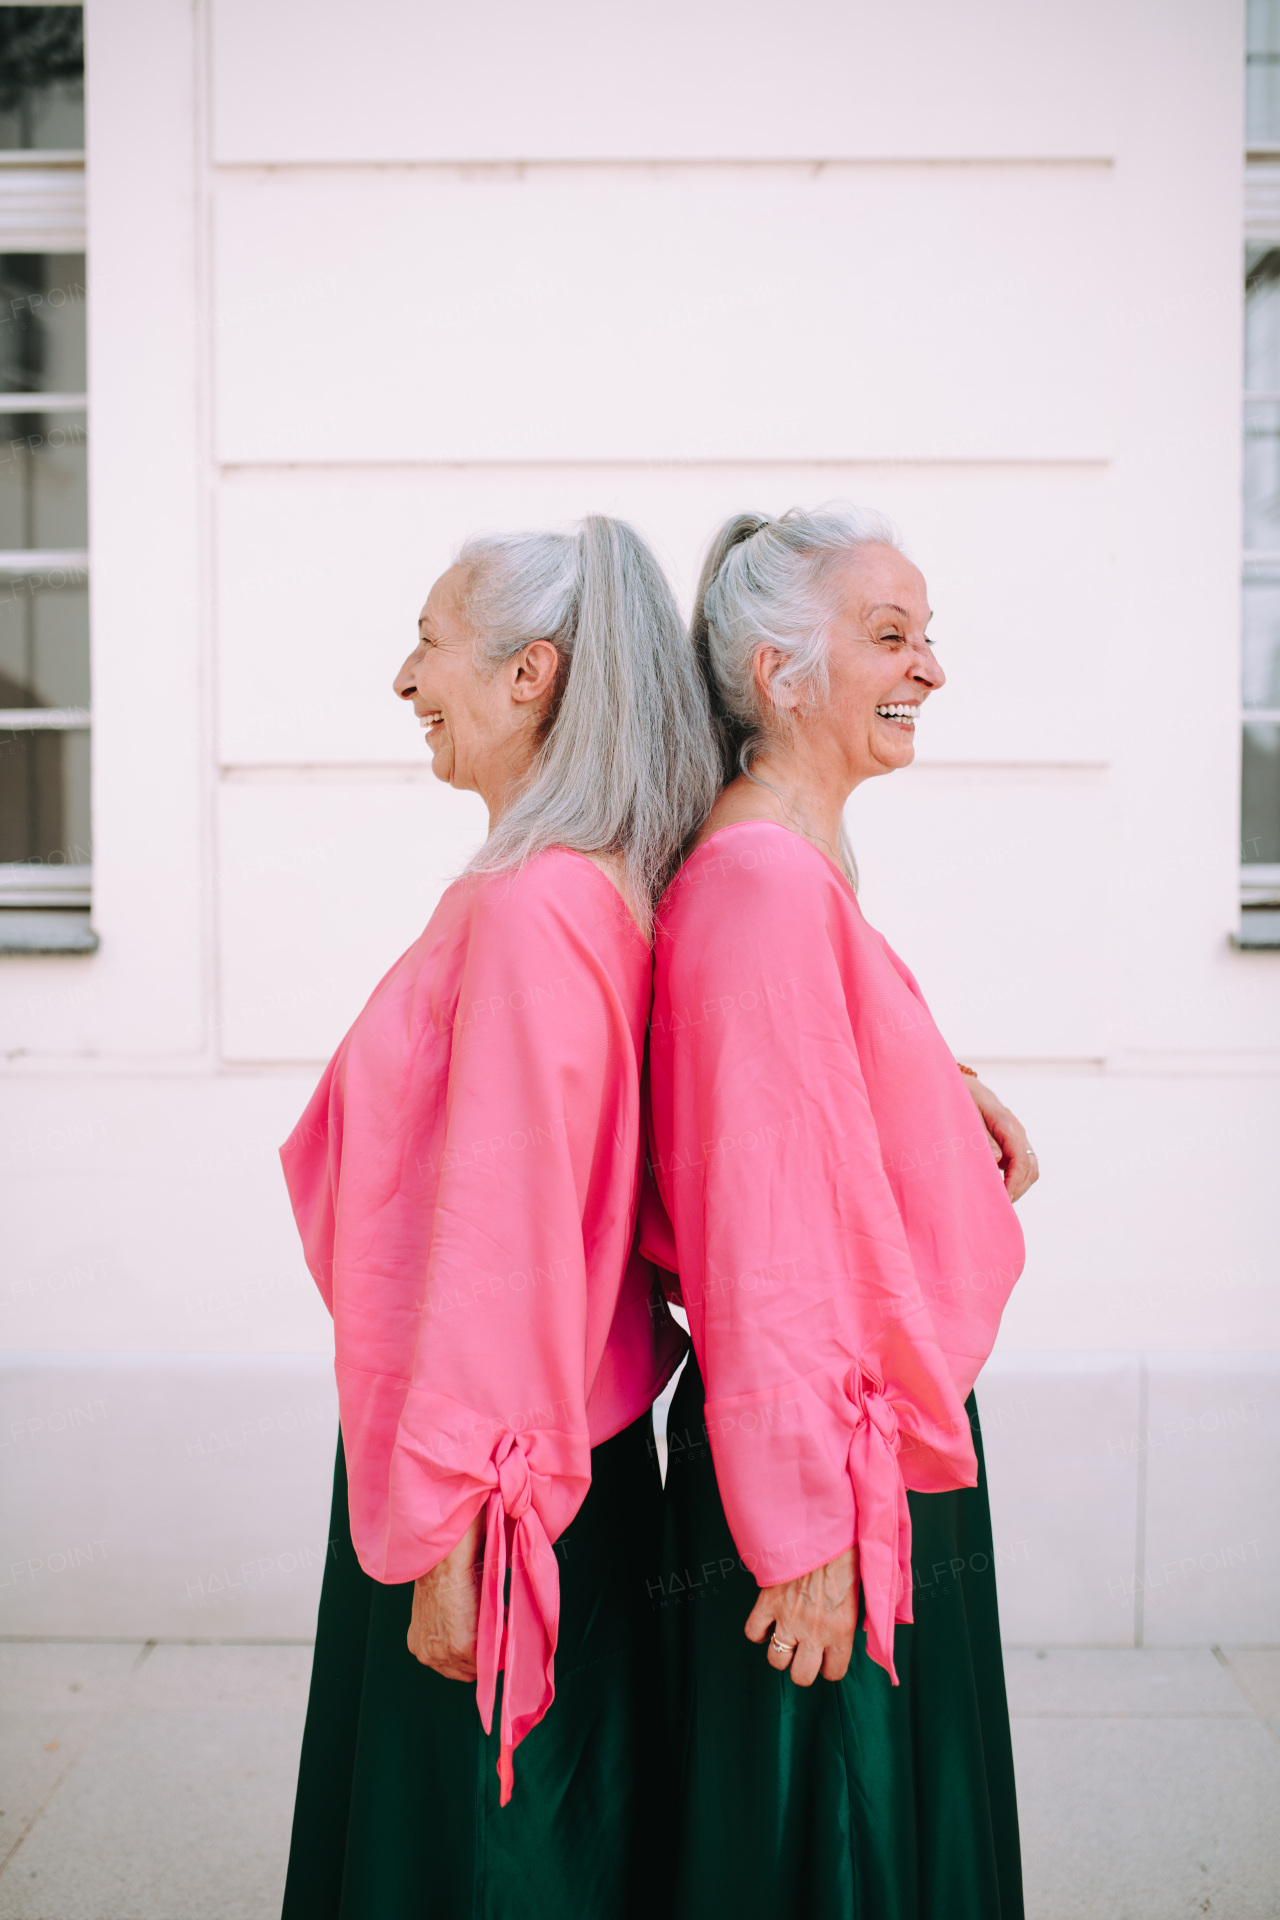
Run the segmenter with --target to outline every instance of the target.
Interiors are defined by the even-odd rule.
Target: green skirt
[[[1021,1920],[1023,1905],[1015,1787],[997,1610],[992,1535],[980,1432],[973,1396],[967,1403],[980,1470],[976,1489],[931,1495],[911,1494],[914,1625],[896,1628],[897,1689],[868,1656],[861,1630],[846,1678],[800,1689],[742,1632],[758,1588],[738,1559],[721,1504],[703,1421],[703,1384],[692,1357],[678,1386],[669,1420],[663,1602],[677,1788],[669,1811],[677,1826],[671,1913],[679,1920],[724,1913],[749,1920]]]
[[[515,1794],[506,1809],[499,1807],[497,1710],[487,1738],[478,1717],[474,1686],[451,1681],[420,1664],[407,1649],[413,1585],[380,1585],[361,1570],[351,1544],[344,1454],[339,1441],[330,1537],[301,1760],[283,1912],[285,1920],[585,1920],[655,1920],[669,1877],[664,1851],[660,1582],[662,1492],[649,1412],[625,1431],[592,1451],[592,1484],[579,1513],[556,1544],[562,1603],[553,1706],[515,1751]]]

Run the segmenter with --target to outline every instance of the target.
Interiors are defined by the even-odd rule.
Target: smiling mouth
[[[887,703],[876,706],[875,711],[879,717],[909,728],[913,728],[920,709],[919,703]]]
[[[419,725],[428,733],[437,726],[442,724],[444,716],[442,710],[433,710],[418,715]]]

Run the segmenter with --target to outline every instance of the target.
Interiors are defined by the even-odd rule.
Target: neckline
[[[685,872],[706,848],[723,835],[745,828],[760,828],[773,829],[800,843],[826,864],[848,892],[851,899],[857,904],[857,895],[844,869],[809,838],[777,821],[762,818],[731,822],[715,830],[704,839],[686,861],[680,871]]]
[[[651,945],[633,914],[630,906],[620,888],[607,871],[588,855],[580,850],[561,845],[544,849],[548,852],[558,852],[580,861],[592,870],[606,886],[616,903],[621,907],[627,923],[647,952],[651,952]]]

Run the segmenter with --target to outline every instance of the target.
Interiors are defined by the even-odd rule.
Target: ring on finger
[[[799,1643],[784,1643],[777,1636],[773,1635],[770,1643],[773,1650],[783,1654],[793,1654]]]

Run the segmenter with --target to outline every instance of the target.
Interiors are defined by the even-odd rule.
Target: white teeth
[[[908,703],[887,703],[882,705],[878,705],[875,710],[881,716],[914,722],[919,712],[918,706]]]

